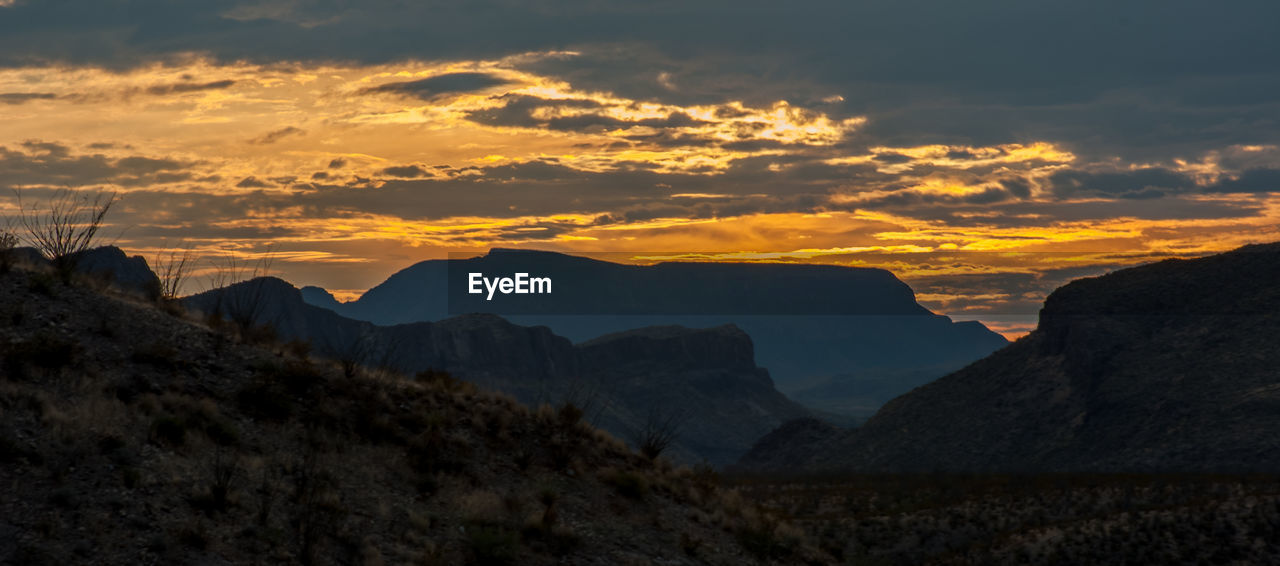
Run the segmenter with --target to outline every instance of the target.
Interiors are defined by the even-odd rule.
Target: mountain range
[[[892,400],[860,428],[834,433],[791,424],[769,435],[740,463],[745,468],[761,470],[852,470],[872,472],[990,471],[1157,472],[1275,471],[1280,468],[1280,324],[1280,244],[1250,245],[1228,253],[1194,259],[1172,259],[1074,281],[1048,295],[1035,331],[986,358]]]
[[[644,328],[611,334],[576,345],[543,326],[521,326],[492,314],[459,315],[438,321],[382,326],[345,317],[303,301],[301,291],[277,278],[260,278],[188,297],[185,302],[190,308],[237,318],[236,310],[247,310],[255,322],[270,324],[282,339],[308,341],[318,355],[376,368],[387,367],[410,375],[438,370],[490,390],[503,392],[530,406],[571,402],[583,409],[593,423],[629,441],[655,427],[668,426],[677,430],[669,455],[678,460],[693,463],[704,461],[720,466],[734,462],[759,437],[784,422],[811,414],[776,390],[767,370],[756,366],[751,338],[732,325],[696,330],[673,326]]]
[[[715,327],[731,323],[751,337],[758,365],[768,368],[779,390],[805,405],[836,419],[863,420],[887,400],[1006,346],[1006,339],[976,322],[958,322],[933,313],[916,302],[911,288],[885,269],[804,264],[664,262],[651,265],[629,265],[542,251],[496,249],[474,258],[423,261],[399,271],[352,302],[340,303],[320,287],[303,287],[303,300],[350,318],[386,325],[441,320],[460,313],[496,313],[521,326],[545,326],[577,343],[611,333],[651,326]],[[551,294],[535,295],[469,294],[467,276],[473,272],[493,276],[520,273],[547,277],[553,281]]]

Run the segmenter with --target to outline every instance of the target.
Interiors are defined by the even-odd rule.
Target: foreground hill
[[[1117,471],[1278,471],[1280,463],[1280,347],[1280,244],[1248,246],[1229,253],[1191,260],[1168,260],[1069,283],[1047,297],[1036,331],[995,354],[890,402],[861,428],[839,437],[814,443],[806,467],[885,471],[978,470]]]
[[[442,320],[452,315],[479,312],[500,314],[515,323],[528,326],[544,325],[575,342],[641,327],[674,325],[702,329],[731,323],[746,332],[753,340],[758,364],[769,369],[780,390],[811,408],[863,419],[889,399],[984,356],[1007,344],[1007,340],[976,322],[954,322],[917,304],[912,289],[883,269],[798,264],[669,262],[645,266],[621,264],[550,252],[495,249],[483,256],[466,259],[425,261],[401,270],[351,303],[339,303],[320,288],[308,287],[304,296],[308,302],[351,318],[387,325]],[[522,272],[552,279],[552,293],[543,295],[468,294],[468,275],[507,276]]]
[[[708,474],[679,470],[632,453],[622,443],[585,424],[573,408],[529,410],[507,396],[482,392],[437,372],[417,381],[353,373],[301,356],[301,347],[253,346],[188,318],[180,310],[63,283],[37,268],[0,273],[0,486],[0,562],[15,564],[439,563],[444,564],[559,564],[823,562],[823,556],[805,549],[800,534],[746,504],[733,492],[718,489]]]
[[[734,326],[700,329],[676,327],[647,328],[618,333],[577,345],[542,326],[521,326],[491,314],[462,315],[438,321],[382,326],[347,318],[304,302],[300,291],[280,279],[261,278],[186,298],[185,303],[204,312],[221,312],[233,319],[248,317],[257,323],[270,324],[282,338],[308,341],[319,355],[373,367],[392,367],[407,374],[439,370],[494,391],[502,391],[531,406],[572,402],[585,410],[590,421],[629,441],[667,423],[678,430],[668,455],[686,463],[708,462],[719,467],[736,461],[757,438],[790,419],[808,416],[809,412],[777,391],[767,371],[755,365],[752,339]]]

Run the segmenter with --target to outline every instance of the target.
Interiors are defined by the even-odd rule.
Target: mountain
[[[280,278],[260,278],[185,298],[187,306],[205,312],[219,312],[231,320],[246,317],[257,323],[269,323],[282,338],[309,341],[318,355],[374,367],[389,367],[409,374],[437,370],[491,390],[502,391],[529,405],[574,403],[584,409],[594,423],[628,441],[655,425],[668,421],[679,430],[669,454],[678,460],[723,465],[734,462],[760,436],[784,422],[810,414],[776,390],[767,371],[756,366],[751,338],[734,326],[701,329],[675,327],[647,328],[619,333],[576,345],[543,326],[519,326],[493,314],[460,315],[439,321],[380,326],[348,318],[304,302],[302,292]]]
[[[837,562],[811,544],[803,532],[719,485],[714,475],[647,459],[585,422],[575,411],[527,408],[503,396],[437,374],[423,380],[387,379],[361,372],[348,376],[336,366],[275,342],[249,343],[167,303],[148,302],[81,279],[67,285],[39,266],[18,266],[0,275],[0,563],[11,564],[404,564],[821,564]],[[267,280],[261,293],[290,293],[288,286]]]
[[[803,418],[787,422],[757,440],[747,454],[743,455],[733,468],[752,473],[774,473],[795,471],[796,463],[811,458],[815,452],[828,443],[840,438],[843,430],[816,418]]]
[[[304,301],[313,305],[332,310],[336,310],[341,308],[341,303],[330,293],[326,290],[322,288],[314,286],[305,286],[299,289]]]
[[[75,272],[111,286],[117,290],[141,297],[157,297],[161,290],[161,284],[159,279],[142,256],[129,256],[117,246],[103,246],[75,253],[70,256]],[[17,247],[5,251],[11,262],[43,270],[53,265],[38,249],[31,247]]]
[[[889,402],[868,423],[833,442],[818,443],[797,467],[875,471],[1274,471],[1280,468],[1280,344],[1280,244],[1249,246],[1224,254],[1189,260],[1167,260],[1072,282],[1052,293],[1045,301],[1037,330],[997,353]]]
[[[1007,340],[976,322],[954,322],[917,304],[909,286],[882,269],[798,264],[668,262],[645,266],[626,265],[550,252],[494,249],[486,255],[467,259],[424,261],[402,270],[352,302],[335,304],[318,291],[306,296],[309,302],[349,317],[385,325],[440,320],[453,315],[477,312],[498,313],[519,325],[543,325],[576,342],[635,328],[670,325],[701,329],[732,323],[752,337],[758,364],[769,369],[780,390],[818,410],[866,418],[886,400],[977,359],[1007,344]],[[522,273],[551,279],[550,294],[468,294],[472,272],[491,277]]]

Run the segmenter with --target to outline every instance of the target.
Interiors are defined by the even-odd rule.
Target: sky
[[[17,212],[16,190],[32,203],[58,190],[115,192],[120,199],[108,218],[108,238],[128,251],[153,258],[167,250],[192,249],[202,273],[230,256],[247,263],[270,257],[272,272],[300,286],[320,285],[347,300],[414,262],[501,246],[636,258],[676,257],[722,261],[794,261],[885,267],[913,286],[922,304],[958,319],[978,319],[1013,338],[1029,328],[1046,293],[1069,280],[1159,258],[1192,256],[1280,239],[1280,61],[1280,5],[1273,2],[1079,1],[587,2],[232,1],[0,0],[0,206],[10,218]],[[186,290],[200,291],[208,279],[197,273]]]

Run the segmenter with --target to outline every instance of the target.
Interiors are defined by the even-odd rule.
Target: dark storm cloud
[[[479,91],[498,86],[510,84],[508,80],[487,73],[473,72],[461,72],[434,76],[419,80],[387,83],[360,91],[366,94],[390,94],[413,97],[428,100],[445,95]]]
[[[1253,169],[1244,171],[1237,178],[1224,180],[1206,189],[1210,192],[1235,193],[1280,192],[1280,169],[1267,169]]]
[[[478,1],[474,2],[297,2],[65,0],[58,2],[26,2],[0,9],[0,64],[82,63],[121,68],[204,53],[225,62],[338,61],[372,62],[496,58],[533,51],[574,50],[580,55],[529,60],[519,66],[566,80],[577,88],[613,93],[638,100],[708,104],[735,100],[764,105],[782,99],[842,116],[867,115],[870,120],[861,135],[888,145],[948,144],[987,145],[1031,138],[1058,141],[1085,158],[1121,156],[1147,162],[1194,156],[1232,144],[1262,144],[1280,142],[1280,57],[1280,38],[1270,24],[1280,18],[1280,5],[1270,1],[1244,0],[1225,8],[1184,0],[1160,3],[1090,1],[1061,3],[997,0],[976,5],[939,0],[900,2],[814,1],[797,6],[761,0],[635,3]],[[386,86],[386,92],[417,96],[476,89],[497,79],[481,72],[445,80],[432,78]],[[561,128],[610,127],[606,120],[577,119],[558,123]],[[843,102],[823,103],[824,97],[843,94]],[[522,116],[514,114],[500,123],[515,125]]]
[[[1097,173],[1072,170],[1066,170],[1055,173],[1049,177],[1051,192],[1060,197],[1083,196],[1104,196],[1126,198],[1154,198],[1168,193],[1189,191],[1196,187],[1194,180],[1186,174],[1164,168],[1152,167],[1130,171],[1106,172]]]

